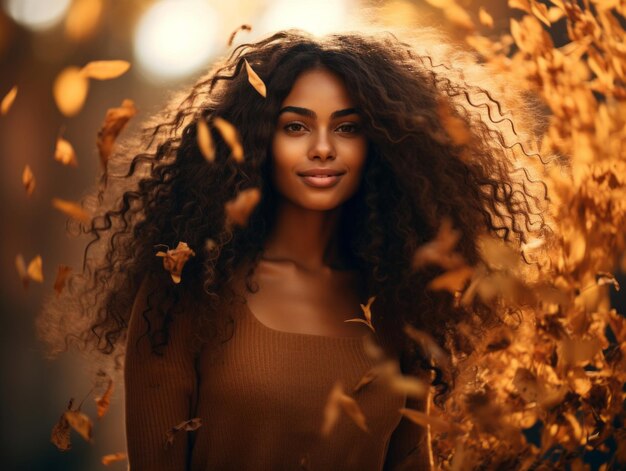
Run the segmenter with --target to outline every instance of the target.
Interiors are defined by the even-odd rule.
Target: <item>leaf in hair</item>
[[[109,60],[107,61],[92,61],[85,65],[81,70],[81,72],[85,77],[98,80],[105,80],[117,78],[122,75],[127,71],[128,71],[131,65],[128,61],[120,60]]]
[[[36,185],[36,181],[31,169],[29,165],[26,165],[22,173],[22,182],[28,196],[31,196],[34,190]]]
[[[121,461],[127,459],[127,453],[123,452],[118,452],[113,454],[109,454],[102,456],[101,461],[103,465],[107,466],[115,462]]]
[[[245,64],[248,76],[248,81],[255,89],[260,95],[266,98],[266,86],[262,80],[253,69],[250,65],[246,59],[244,59]]]
[[[64,116],[71,117],[77,114],[83,107],[89,88],[89,80],[77,66],[68,66],[59,73],[54,82],[53,87],[53,95],[58,108]]]
[[[167,252],[160,251],[155,255],[163,258],[163,266],[170,274],[175,283],[180,284],[183,267],[190,257],[195,256],[195,252],[184,242],[179,242],[177,247],[173,249],[168,248]]]
[[[75,151],[71,143],[62,137],[58,137],[57,139],[54,157],[56,161],[60,162],[64,165],[70,165],[75,167],[78,165]]]
[[[471,134],[464,120],[452,114],[452,110],[448,101],[444,99],[439,99],[438,104],[437,111],[443,127],[454,143],[456,145],[461,146],[467,144],[471,138]]]
[[[366,423],[366,419],[357,402],[351,397],[344,393],[342,383],[338,380],[334,385],[328,397],[323,414],[323,422],[320,434],[324,437],[328,437],[337,423],[342,409],[354,422],[358,427],[367,432],[368,428]]]
[[[27,288],[30,280],[38,282],[43,282],[42,263],[42,259],[40,254],[33,258],[27,267],[22,255],[18,254],[15,261],[17,270],[24,287]]]
[[[0,104],[0,115],[6,115],[10,109],[14,102],[17,95],[18,89],[17,85],[14,85],[9,91],[2,100]]]
[[[204,119],[200,118],[197,122],[197,140],[198,146],[202,154],[208,162],[214,162],[215,158],[215,150],[209,127]]]
[[[239,134],[236,128],[228,121],[220,117],[215,117],[213,121],[214,126],[217,128],[225,142],[231,148],[232,156],[239,164],[243,162],[244,151],[240,141]]]
[[[225,204],[226,222],[228,226],[235,224],[244,227],[247,225],[248,218],[261,199],[261,191],[257,188],[248,188],[238,193],[236,197]]]
[[[198,417],[181,422],[167,431],[167,438],[165,444],[165,449],[167,449],[173,445],[176,434],[180,431],[194,431],[198,429],[202,424],[202,419]]]
[[[115,141],[128,122],[137,112],[133,101],[129,99],[124,99],[120,107],[108,109],[106,113],[105,118],[97,137],[97,145],[102,165],[105,170],[107,163],[113,148]]]
[[[56,278],[54,284],[54,289],[57,293],[57,296],[60,295],[65,286],[66,280],[72,270],[71,267],[61,264],[58,268]]]
[[[64,213],[70,217],[78,221],[82,222],[86,224],[91,221],[91,217],[89,213],[77,203],[70,201],[57,198],[53,198],[52,203],[53,207]]]

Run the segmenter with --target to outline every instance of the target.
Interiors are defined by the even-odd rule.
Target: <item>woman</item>
[[[375,364],[371,340],[377,341],[385,357],[396,361],[401,374],[419,376],[446,390],[442,373],[402,330],[405,323],[427,332],[443,345],[456,322],[475,314],[486,329],[500,320],[495,308],[475,300],[471,306],[459,306],[450,292],[428,290],[426,286],[443,268],[431,265],[415,269],[411,261],[417,248],[435,237],[446,217],[461,234],[455,249],[470,265],[482,259],[477,240],[484,232],[517,244],[526,242],[533,224],[544,230],[539,197],[532,195],[531,165],[538,154],[527,154],[523,171],[515,170],[513,147],[529,139],[520,122],[496,116],[498,84],[465,54],[442,46],[442,37],[424,29],[406,44],[387,34],[337,34],[318,39],[294,29],[239,47],[195,85],[187,98],[152,127],[148,148],[156,141],[156,150],[139,154],[132,145],[118,152],[98,194],[84,203],[98,213],[88,230],[96,237],[86,249],[84,274],[75,276],[62,298],[49,300],[39,321],[40,335],[53,344],[60,339],[118,359],[124,356],[127,444],[131,470],[286,469],[430,469],[428,431],[399,414],[402,407],[426,411],[430,400],[401,393],[382,377],[357,386]],[[325,407],[336,383],[364,415],[365,425],[345,413],[323,433]],[[176,432],[165,445],[170,429],[196,417],[202,425]],[[239,145],[222,130],[225,121],[237,128]],[[134,156],[127,174],[116,178],[111,171],[129,164],[124,156]],[[449,61],[470,60],[459,69],[438,62],[443,57]],[[88,251],[103,250],[100,257],[87,258]],[[215,148],[207,146],[206,125]],[[441,57],[424,52],[431,46]],[[67,311],[77,316],[68,323]],[[489,91],[475,84],[493,85]]]

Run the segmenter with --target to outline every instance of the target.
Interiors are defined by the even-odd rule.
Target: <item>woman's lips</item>
[[[325,188],[330,187],[335,185],[343,175],[342,173],[338,175],[318,176],[312,176],[302,175],[300,176],[304,181],[307,185],[319,188]]]

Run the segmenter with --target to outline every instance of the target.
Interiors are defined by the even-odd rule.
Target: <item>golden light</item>
[[[71,3],[71,0],[4,0],[4,9],[11,18],[19,24],[35,31],[47,29],[57,24],[63,17]]]

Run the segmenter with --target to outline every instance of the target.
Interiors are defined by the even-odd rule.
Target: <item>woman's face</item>
[[[353,195],[358,188],[367,154],[367,139],[362,130],[361,118],[341,78],[327,69],[312,69],[304,72],[298,76],[290,92],[281,105],[272,144],[273,168],[272,178],[274,186],[283,197],[301,207],[313,210],[330,210],[339,206]],[[302,173],[311,171],[334,176],[326,177],[306,176]]]

